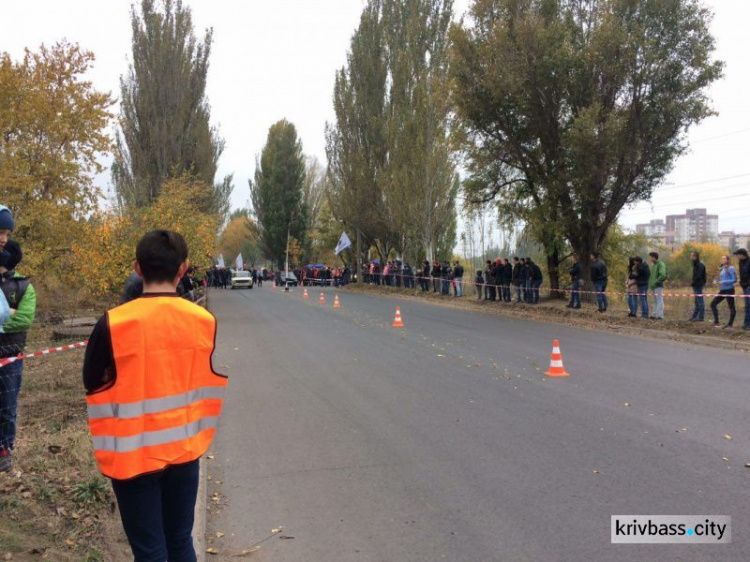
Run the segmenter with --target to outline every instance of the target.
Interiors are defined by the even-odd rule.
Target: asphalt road
[[[317,303],[318,289],[303,301],[299,288],[288,295],[267,286],[258,291],[211,291],[208,304],[220,322],[215,366],[230,376],[230,390],[209,469],[209,494],[217,493],[219,513],[209,517],[209,536],[220,553],[211,559],[228,560],[262,540],[252,559],[265,562],[380,562],[591,561],[748,560],[750,551],[750,447],[748,406],[750,373],[748,357],[738,353],[635,338],[366,295],[341,293],[343,309],[332,310],[333,293],[326,290],[327,305]],[[695,514],[730,515],[733,519],[731,545],[610,545],[611,514]],[[545,378],[553,338],[559,338],[570,379]],[[391,329],[395,304],[401,304],[406,330]],[[284,531],[265,540],[280,525]]]

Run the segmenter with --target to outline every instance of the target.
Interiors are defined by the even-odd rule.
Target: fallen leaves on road
[[[219,553],[218,549],[217,549],[213,547],[210,547],[206,549],[206,553],[214,555]]]
[[[280,534],[279,539],[292,539],[296,538],[293,536],[281,535]]]
[[[221,538],[225,536],[225,533],[223,532],[216,532],[216,536],[217,538]]]
[[[728,434],[725,434],[724,437],[727,440],[732,440],[732,436]]]
[[[630,407],[632,405],[628,402],[624,402],[624,406],[626,407]]]
[[[596,469],[594,469],[593,472],[595,474],[600,474],[600,471]]]
[[[277,534],[281,532],[283,530],[283,526],[279,526],[270,530],[272,534]]]

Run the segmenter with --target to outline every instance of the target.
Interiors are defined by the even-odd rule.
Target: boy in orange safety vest
[[[227,379],[213,371],[211,359],[215,346],[216,320],[208,311],[178,296],[177,287],[188,267],[188,247],[181,234],[164,230],[155,230],[145,235],[137,245],[134,270],[144,281],[143,295],[109,311],[97,323],[89,340],[83,370],[90,430],[97,462],[102,473],[111,479],[125,531],[136,561],[168,560],[176,562],[193,562],[197,559],[191,537],[199,476],[199,459],[209,448],[220,416]]]

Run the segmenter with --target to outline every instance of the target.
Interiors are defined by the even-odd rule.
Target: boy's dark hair
[[[601,255],[599,252],[591,252],[591,254],[595,259],[599,259]]]
[[[514,258],[513,256],[513,260],[517,262],[519,261],[519,257],[515,256]]]
[[[140,267],[145,282],[172,282],[178,274],[180,266],[188,259],[188,248],[184,238],[178,233],[167,230],[152,230],[142,237],[136,248],[136,259]]]
[[[694,250],[690,252],[692,253],[691,254],[695,255],[696,259],[699,260],[700,260],[700,252]],[[738,252],[735,252],[735,256],[737,253]]]
[[[637,263],[643,263],[643,261],[642,257],[638,256],[637,256],[633,258],[632,259]]]
[[[659,254],[656,252],[650,252],[648,255],[656,260],[660,259],[659,258]]]

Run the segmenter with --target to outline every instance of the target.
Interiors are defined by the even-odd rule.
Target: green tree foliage
[[[179,0],[163,0],[160,11],[155,0],[141,0],[139,13],[134,7],[131,14],[132,34],[132,63],[127,74],[121,78],[121,106],[113,178],[120,206],[145,207],[155,201],[165,180],[188,173],[214,187],[206,212],[216,213],[223,222],[226,216],[232,178],[228,176],[214,186],[218,160],[224,148],[224,141],[210,124],[210,109],[205,93],[213,31],[208,30],[201,42],[196,39],[190,9]]]
[[[334,91],[335,124],[327,125],[327,147],[333,211],[345,224],[361,231],[366,245],[374,244],[385,259],[393,248],[401,254],[426,255],[432,258],[440,245],[455,239],[455,200],[458,184],[448,139],[449,113],[447,90],[447,33],[452,13],[452,0],[371,0],[364,9],[359,27],[352,40],[346,66],[337,73]]]
[[[706,266],[708,283],[710,284],[714,278],[718,278],[721,264],[721,257],[729,253],[726,249],[717,244],[705,243],[687,242],[678,249],[666,260],[670,281],[679,285],[688,286],[692,279],[692,263],[690,260],[690,253],[694,251],[699,252],[701,260]]]
[[[687,147],[684,135],[689,127],[712,114],[705,89],[722,75],[722,63],[713,61],[714,40],[707,30],[711,15],[697,0],[474,0],[468,24],[454,26],[451,71],[455,86],[454,99],[463,125],[473,172],[474,194],[526,208],[526,221],[555,224],[553,240],[560,233],[580,255],[586,269],[590,252],[600,249],[623,207],[649,197]]]
[[[305,183],[305,160],[295,126],[286,120],[282,120],[270,127],[266,144],[257,162],[254,180],[249,180],[252,207],[258,222],[260,248],[264,255],[281,267],[284,262],[288,231],[304,248],[308,227],[308,210],[304,200],[303,188]]]

